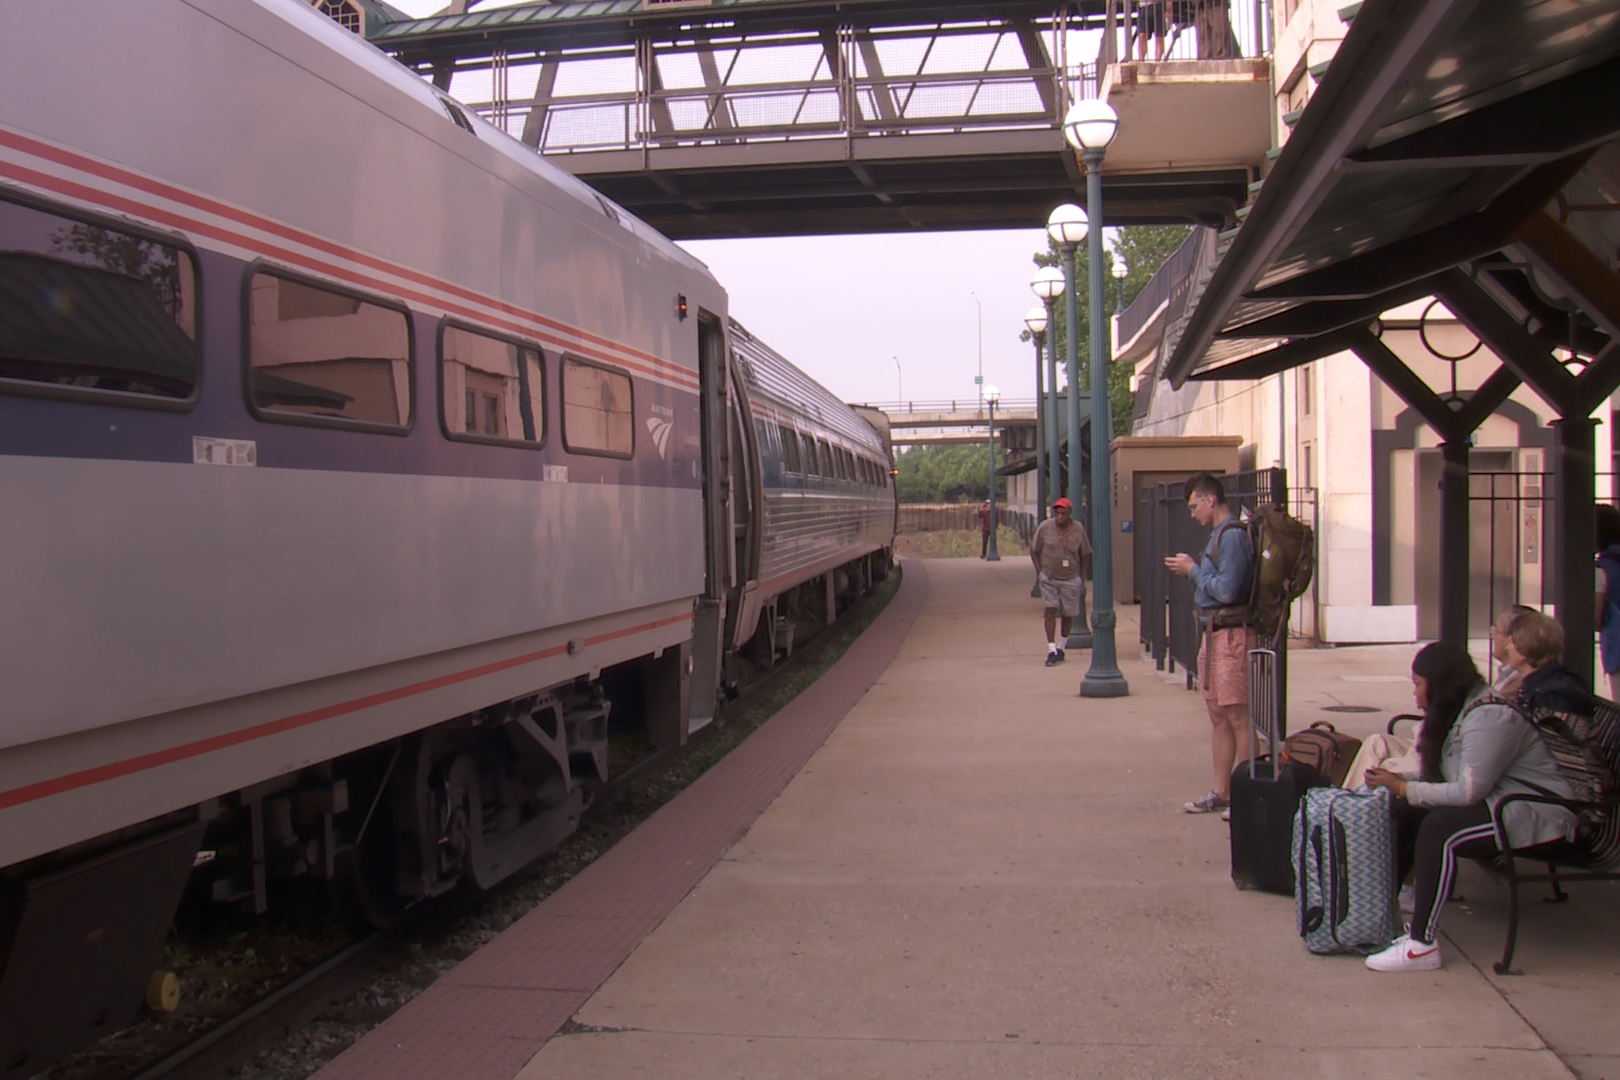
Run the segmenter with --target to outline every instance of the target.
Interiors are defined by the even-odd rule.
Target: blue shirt
[[[1228,514],[1213,530],[1199,563],[1193,567],[1188,576],[1194,586],[1194,605],[1202,610],[1225,607],[1247,602],[1250,594],[1253,553],[1247,530],[1241,524],[1235,514]],[[1220,546],[1218,562],[1211,558],[1218,538]]]

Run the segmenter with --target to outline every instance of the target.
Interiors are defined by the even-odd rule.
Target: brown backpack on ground
[[[1361,740],[1338,732],[1331,723],[1317,721],[1308,728],[1287,737],[1283,744],[1284,759],[1313,767],[1327,777],[1333,786],[1342,785],[1350,766],[1361,746]]]

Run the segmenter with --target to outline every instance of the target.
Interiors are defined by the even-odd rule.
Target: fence
[[[976,502],[955,504],[903,504],[898,507],[897,532],[903,534],[937,531],[980,531],[981,525]],[[1013,530],[1027,547],[1031,539],[1036,523],[1032,514],[1000,507],[997,511],[998,523]]]
[[[1185,672],[1187,689],[1194,687],[1194,672],[1201,631],[1193,601],[1193,586],[1189,579],[1164,568],[1161,557],[1183,552],[1196,555],[1204,550],[1211,528],[1199,525],[1187,511],[1185,484],[1161,484],[1143,493],[1137,516],[1137,527],[1149,530],[1144,549],[1152,561],[1146,577],[1140,615],[1141,641],[1159,669],[1174,671],[1178,662]],[[1221,476],[1229,506],[1238,513],[1272,503],[1290,506],[1285,469],[1266,469]],[[1278,650],[1275,694],[1280,732],[1286,733],[1287,648]],[[1311,491],[1309,499],[1313,528],[1315,515],[1315,495]]]
[[[1019,13],[966,15],[940,22],[900,17],[898,25],[852,20],[834,28],[795,26],[793,20],[745,32],[713,19],[697,20],[690,29],[669,35],[643,30],[630,40],[590,40],[559,48],[517,43],[456,62],[448,90],[487,120],[544,153],[552,154],[885,136],[1056,129],[1072,99],[1099,96],[1108,67],[1117,60],[1216,61],[1269,55],[1269,0],[1108,0],[1032,19]]]
[[[1102,74],[1110,62],[1131,60],[1148,61],[1226,60],[1270,55],[1270,0],[1108,0],[1097,44],[1098,61],[1093,64],[1076,64],[1069,67],[1070,83],[1080,88],[1082,97],[1098,96]]]

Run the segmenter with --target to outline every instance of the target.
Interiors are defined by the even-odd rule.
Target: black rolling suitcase
[[[1251,758],[1237,767],[1231,780],[1231,877],[1239,889],[1258,889],[1291,896],[1295,893],[1295,876],[1291,861],[1293,820],[1306,789],[1329,784],[1325,775],[1309,766],[1291,762],[1278,764],[1283,735],[1279,730],[1275,675],[1276,653],[1266,648],[1249,652],[1250,734]],[[1268,742],[1268,754],[1259,755],[1258,739],[1262,733]]]

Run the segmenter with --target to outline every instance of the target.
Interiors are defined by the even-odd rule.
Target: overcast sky
[[[732,315],[763,340],[846,401],[891,402],[903,392],[909,400],[976,400],[975,380],[982,360],[984,380],[1010,399],[1034,398],[1034,345],[1019,339],[1026,311],[1039,303],[1028,284],[1036,269],[1032,255],[1046,248],[1041,222],[1026,230],[982,233],[916,233],[869,236],[687,242],[684,246],[710,266],[730,295]],[[391,0],[395,6],[419,18],[443,10],[446,0]],[[498,0],[479,7],[506,6]]]
[[[1032,256],[1044,247],[1044,232],[1032,230],[689,242],[683,245],[708,264],[729,292],[733,316],[844,400],[890,402],[903,393],[910,400],[975,400],[981,350],[985,381],[1010,399],[1034,396],[1034,346],[1019,339],[1025,312],[1038,303],[1028,284],[1036,269]]]

